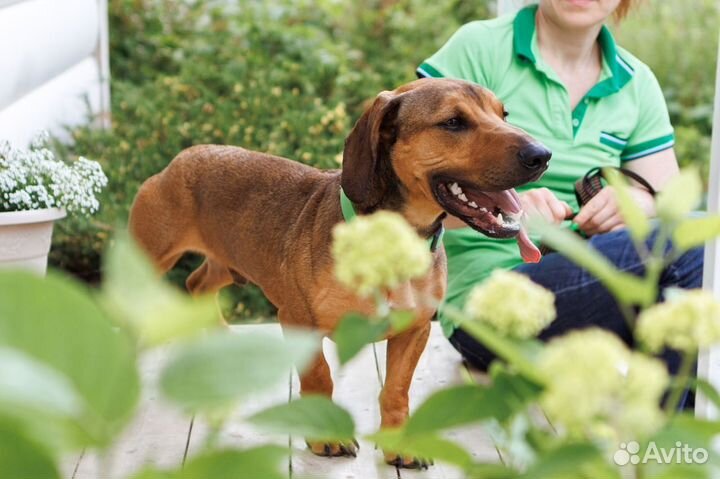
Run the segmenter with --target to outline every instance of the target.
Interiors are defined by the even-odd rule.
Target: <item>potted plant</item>
[[[32,143],[28,150],[13,148],[8,142],[0,142],[0,268],[19,268],[45,274],[54,221],[62,219],[67,213],[89,215],[99,210],[99,202],[96,196],[107,184],[107,178],[98,163],[81,157],[70,165],[56,158],[52,151],[47,148],[48,134],[43,132]]]

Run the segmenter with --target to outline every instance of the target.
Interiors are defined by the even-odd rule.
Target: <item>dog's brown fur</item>
[[[188,250],[203,254],[207,260],[186,281],[191,293],[211,292],[234,282],[248,281],[258,285],[277,308],[281,325],[311,327],[329,335],[347,311],[372,312],[372,303],[357,296],[335,280],[330,250],[332,226],[343,220],[339,199],[340,185],[362,215],[382,208],[397,211],[426,238],[440,226],[444,213],[431,191],[431,176],[448,173],[485,191],[505,190],[533,179],[533,174],[518,163],[518,150],[534,140],[503,121],[503,106],[488,90],[457,80],[420,80],[379,95],[358,121],[346,141],[342,171],[322,171],[292,161],[236,147],[207,145],[192,147],[180,153],[165,170],[147,180],[140,189],[129,217],[132,234],[164,273]],[[425,347],[435,309],[425,298],[432,298],[437,305],[445,293],[446,259],[442,246],[435,251],[433,267],[425,276],[402,285],[391,293],[391,304],[398,309],[413,309],[417,313],[412,327],[388,338],[386,383],[380,398],[382,427],[400,426],[408,415],[408,391],[416,364]],[[321,352],[301,379],[302,393],[332,395],[333,385],[329,368]],[[314,444],[309,445],[317,455],[355,454],[353,444]],[[467,119],[468,129],[459,133],[438,126],[457,114]],[[385,459],[411,467],[420,463],[388,452]]]

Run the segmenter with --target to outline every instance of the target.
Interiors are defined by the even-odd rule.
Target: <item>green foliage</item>
[[[118,433],[128,420],[137,402],[139,389],[134,347],[125,331],[117,332],[85,288],[66,277],[54,274],[43,280],[29,274],[1,272],[0,277],[0,347],[13,348],[27,355],[28,359],[14,365],[33,371],[34,381],[21,385],[29,395],[38,380],[45,385],[52,384],[54,393],[70,401],[73,396],[68,390],[69,384],[81,400],[82,412],[75,411],[68,420],[40,423],[30,415],[26,415],[28,430],[34,432],[37,442],[56,441],[64,446],[93,445],[105,445]],[[38,362],[65,378],[66,382],[61,380],[41,366],[33,365]],[[37,301],[40,293],[43,300]]]
[[[122,235],[108,255],[108,284],[99,290],[90,290],[72,278],[52,273],[45,279],[28,273],[0,271],[0,469],[4,478],[57,478],[60,455],[85,449],[107,451],[117,440],[123,428],[136,413],[140,387],[136,362],[144,349],[158,345],[161,340],[181,340],[160,379],[162,389],[176,405],[206,412],[216,427],[221,427],[225,412],[232,409],[238,401],[288,379],[293,365],[301,371],[315,354],[320,342],[315,335],[285,330],[283,337],[276,335],[215,333],[205,336],[201,328],[171,327],[166,316],[185,307],[199,315],[206,314],[204,297],[191,300],[175,292],[154,275],[137,247]],[[220,477],[280,478],[286,475],[277,465],[288,454],[284,448],[263,447],[245,451],[218,450],[209,442],[198,456],[176,470],[164,471],[149,469],[136,476],[144,478]],[[325,437],[353,435],[354,421],[345,411],[323,400],[309,399],[292,403],[284,410],[266,411],[257,422],[275,427],[280,419],[302,412],[304,420],[296,417],[292,426]],[[122,279],[118,273],[119,265],[126,265]],[[148,297],[148,292],[158,295],[157,302]],[[119,307],[124,321],[117,321]],[[150,331],[163,334],[137,334]]]
[[[287,434],[287,433],[300,435],[309,438],[314,441],[352,441],[355,433],[355,427],[352,417],[348,412],[324,396],[307,396],[289,403],[272,407],[256,414],[248,420],[264,429]]]
[[[287,380],[294,364],[302,371],[317,351],[319,340],[311,336],[285,332],[285,340],[275,335],[259,333],[236,335],[217,333],[184,346],[163,371],[160,382],[163,392],[176,402],[191,410],[201,410],[212,412],[225,410],[238,400],[267,389]]]
[[[373,320],[357,313],[349,313],[339,323],[333,334],[333,341],[337,344],[338,356],[341,364],[345,364],[357,354],[366,345],[383,339],[384,334],[388,331],[389,325],[387,321]]]
[[[149,263],[143,258],[135,245],[129,241],[126,234],[120,234],[121,239],[110,247],[104,258],[106,275],[102,290],[107,309],[112,312],[118,321],[127,323],[135,334],[143,344],[152,345],[160,344],[171,338],[190,336],[207,327],[219,325],[220,321],[214,298],[210,295],[195,299],[156,279],[157,274]]]
[[[680,0],[650,0],[640,3],[620,25],[615,28],[619,43],[648,65],[656,75],[665,95],[673,124],[676,128],[676,153],[682,166],[697,165],[707,177],[707,166],[709,162],[710,139],[718,46],[717,26],[720,22],[720,10],[715,0],[696,0],[690,3]]]
[[[46,479],[59,479],[60,475],[57,466],[49,453],[35,442],[18,434],[11,428],[0,422],[0,469],[3,473],[3,477],[9,479],[41,478]]]
[[[272,446],[263,446],[247,450],[220,450],[206,453],[194,458],[176,470],[170,471],[162,471],[155,469],[148,469],[134,476],[133,479],[197,479],[204,478],[263,479],[283,479],[287,477],[286,472],[282,470],[281,461],[286,457],[287,451],[283,448]]]

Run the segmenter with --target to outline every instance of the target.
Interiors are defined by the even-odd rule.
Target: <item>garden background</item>
[[[93,283],[101,278],[100,258],[114,230],[124,226],[132,199],[143,180],[162,169],[182,148],[201,143],[233,144],[286,157],[322,168],[338,168],[344,139],[367,101],[379,92],[414,79],[415,66],[440,47],[463,22],[492,17],[494,2],[487,0],[365,0],[109,0],[113,128],[107,131],[84,127],[72,130],[73,146],[55,144],[67,156],[80,154],[101,162],[111,182],[101,197],[102,210],[92,219],[74,218],[58,223],[50,263]],[[666,96],[676,134],[676,152],[682,165],[696,164],[707,176],[720,10],[715,0],[644,0],[623,24],[611,26],[620,44],[651,66]],[[226,315],[234,320],[260,321],[274,312],[257,289],[230,287],[221,294]],[[169,275],[180,285],[199,259],[188,255]]]

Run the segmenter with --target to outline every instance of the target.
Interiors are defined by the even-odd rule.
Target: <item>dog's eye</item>
[[[503,107],[503,118],[506,119],[507,119],[507,118],[509,114],[509,112],[505,109]]]
[[[466,125],[462,119],[458,117],[453,117],[441,123],[440,126],[446,129],[453,131],[458,131],[464,129]]]

